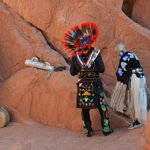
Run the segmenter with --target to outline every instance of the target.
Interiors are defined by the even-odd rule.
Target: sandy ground
[[[144,129],[143,127],[129,131],[127,128],[122,128],[114,129],[114,133],[108,136],[103,136],[101,132],[97,131],[94,136],[88,138],[81,132],[76,132],[65,129],[56,128],[52,127],[45,126],[40,124],[36,124],[26,125],[18,123],[12,123],[8,126],[3,128],[0,128],[0,150],[143,150],[140,145],[140,139],[143,133]]]

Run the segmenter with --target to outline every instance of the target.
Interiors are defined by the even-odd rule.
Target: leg
[[[98,107],[101,118],[101,124],[103,132],[104,135],[108,135],[112,133],[113,131],[110,127],[110,123],[108,115],[107,107],[105,101],[104,102],[104,98],[105,97],[101,96],[99,98],[99,109]]]
[[[85,133],[88,137],[92,135],[93,133],[93,131],[91,127],[91,122],[90,118],[89,109],[82,109],[81,115],[82,113],[82,119],[84,131]]]

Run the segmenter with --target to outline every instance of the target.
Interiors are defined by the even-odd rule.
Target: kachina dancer
[[[146,123],[147,113],[147,103],[146,86],[146,82],[142,67],[140,63],[139,58],[133,53],[127,50],[124,44],[120,43],[116,46],[115,50],[120,54],[120,60],[116,75],[117,77],[117,82],[112,95],[110,106],[115,110],[128,116],[133,120],[131,124],[128,129],[133,129],[141,126]]]
[[[83,110],[81,111],[82,117],[83,125],[85,133],[88,137],[92,135],[93,135],[93,130],[91,124],[90,115],[89,110],[90,112],[90,109],[98,108],[101,117],[101,121],[102,131],[104,135],[108,135],[112,133],[113,131],[110,127],[110,123],[106,104],[104,98],[103,89],[102,84],[99,78],[99,73],[103,73],[105,69],[103,61],[100,52],[100,50],[91,46],[92,43],[95,42],[98,36],[98,28],[96,24],[94,23],[87,22],[82,24],[81,27],[77,26],[73,27],[71,31],[70,31],[65,34],[65,38],[63,42],[64,46],[71,52],[72,56],[70,71],[71,75],[78,75],[79,79],[77,83],[77,108],[81,108]]]

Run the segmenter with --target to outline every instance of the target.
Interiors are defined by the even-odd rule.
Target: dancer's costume
[[[110,105],[113,109],[117,111],[125,114],[134,120],[137,120],[140,124],[144,124],[146,122],[147,114],[147,103],[146,86],[146,82],[142,67],[138,58],[136,55],[128,51],[126,52],[121,52],[120,55],[121,56],[117,72],[116,74],[117,78],[117,82],[113,92]]]
[[[70,72],[73,76],[78,74],[79,79],[77,83],[77,108],[81,108],[82,110],[82,117],[84,129],[87,136],[91,136],[93,130],[92,130],[90,117],[89,110],[94,108],[98,108],[99,111],[101,116],[101,123],[103,131],[103,134],[106,135],[112,133],[112,131],[110,128],[110,123],[108,115],[107,108],[104,98],[103,89],[102,84],[99,78],[99,73],[103,73],[105,68],[104,69],[104,64],[102,59],[101,57],[100,50],[91,46],[91,45],[96,39],[98,35],[98,29],[96,24],[92,23],[85,23],[81,25],[81,28],[78,26],[75,27],[65,35],[65,39],[63,42],[66,48],[72,51],[72,58],[71,63]]]

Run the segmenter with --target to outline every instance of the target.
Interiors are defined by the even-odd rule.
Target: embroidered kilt
[[[82,79],[81,78],[77,84],[77,108],[88,109],[98,108],[99,102],[99,98],[102,97],[103,97],[103,93],[102,84],[99,79],[85,78]]]

